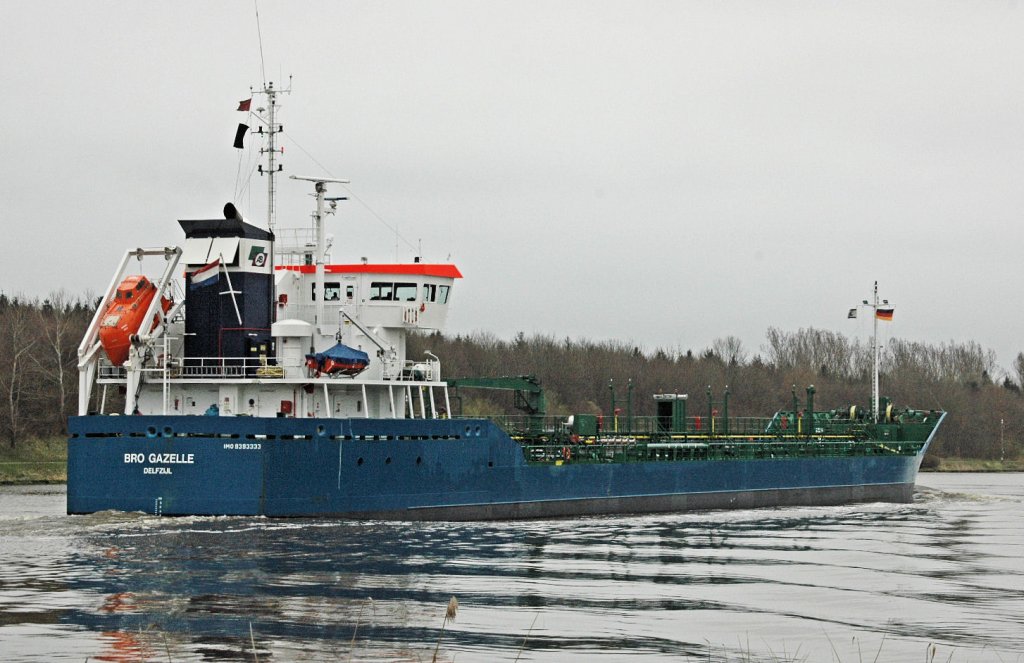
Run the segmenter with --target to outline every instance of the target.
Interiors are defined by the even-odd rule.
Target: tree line
[[[654,393],[688,393],[692,414],[706,411],[708,387],[714,404],[720,404],[724,390],[729,387],[729,416],[768,416],[780,409],[791,409],[793,388],[805,406],[807,385],[815,385],[815,410],[846,408],[853,404],[870,412],[873,359],[871,345],[832,331],[811,328],[788,331],[769,327],[761,351],[750,354],[737,337],[719,338],[702,351],[657,349],[649,352],[627,342],[559,339],[552,336],[519,334],[507,341],[487,332],[450,336],[437,333],[411,336],[407,356],[415,358],[427,350],[440,357],[446,377],[478,377],[535,375],[544,386],[551,414],[593,413],[610,414],[613,386],[617,407],[625,411],[628,384],[633,383],[633,414],[654,415]],[[1000,375],[994,353],[973,342],[932,344],[894,339],[880,349],[881,395],[890,397],[897,407],[944,410],[949,413],[932,446],[934,455],[992,459],[1014,457],[1024,430],[1024,352],[1017,355],[1013,374]],[[515,413],[510,394],[464,389],[459,395],[463,414]]]
[[[519,334],[507,341],[485,331],[466,335],[414,334],[408,340],[407,355],[418,359],[426,350],[440,356],[445,377],[487,377],[537,375],[545,388],[551,414],[610,413],[612,384],[619,407],[625,408],[628,385],[633,384],[633,412],[639,416],[654,414],[654,393],[689,393],[693,412],[703,411],[709,385],[716,404],[729,387],[731,416],[765,416],[791,405],[794,386],[803,403],[807,385],[816,386],[815,409],[870,407],[872,357],[870,344],[830,331],[811,328],[794,331],[768,328],[763,346],[751,353],[736,336],[721,337],[699,352],[663,349],[647,351],[627,342],[561,339],[552,336]],[[881,394],[891,397],[897,406],[945,410],[950,413],[932,448],[936,455],[981,458],[1013,457],[1024,432],[1024,353],[1018,354],[1011,373],[1001,373],[994,354],[974,342],[930,344],[894,338],[881,349]],[[91,296],[74,297],[61,290],[39,300],[0,294],[0,436],[12,447],[27,439],[66,435],[68,417],[77,412],[77,348],[99,302]],[[464,390],[460,395],[464,414],[514,413],[511,396],[497,392]]]
[[[67,417],[77,412],[77,348],[99,302],[90,297],[74,297],[63,291],[58,291],[41,300],[0,294],[0,435],[11,447],[28,438],[45,438],[67,434]]]

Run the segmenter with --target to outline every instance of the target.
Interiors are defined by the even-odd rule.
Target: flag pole
[[[223,270],[228,284],[228,289],[227,294],[230,294],[235,311],[239,326],[242,326],[242,321],[239,308],[235,297],[236,291],[234,291],[233,286],[231,282],[230,275],[225,264],[222,252],[219,256],[219,268]]]
[[[873,408],[872,412],[874,422],[877,423],[879,419],[879,358],[878,335],[878,286],[877,279],[874,283],[874,292],[872,308],[873,330],[872,344],[873,348],[873,388],[872,392]]]
[[[866,299],[862,301],[862,306],[871,310],[873,329],[871,340],[871,347],[873,363],[872,372],[872,392],[871,415],[874,423],[878,423],[880,411],[879,373],[880,369],[880,345],[878,341],[878,322],[881,309],[884,320],[891,320],[893,310],[890,306],[888,300],[883,300],[880,306],[878,292],[878,284],[877,279],[874,283],[873,297],[871,301]],[[851,308],[848,313],[848,318],[853,319],[857,318],[857,308]]]

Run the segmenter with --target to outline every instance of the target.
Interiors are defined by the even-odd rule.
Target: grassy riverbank
[[[922,467],[922,472],[1024,472],[1024,459],[1019,458],[999,460],[960,458],[951,457],[938,459],[938,465],[934,467]]]
[[[67,442],[64,438],[22,440],[13,450],[6,442],[0,444],[0,484],[61,483],[66,482]]]

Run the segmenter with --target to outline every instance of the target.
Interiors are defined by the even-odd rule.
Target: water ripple
[[[265,660],[429,660],[439,642],[441,660],[619,661],[640,658],[765,661],[794,660],[865,660],[881,647],[881,660],[919,660],[931,643],[939,647],[939,660],[1024,661],[1024,527],[1024,489],[1016,476],[978,477],[934,477],[913,504],[780,509],[505,523],[403,523],[222,517],[164,518],[115,512],[65,517],[62,490],[50,487],[0,489],[0,636],[9,660],[251,660],[253,651]],[[461,604],[455,622],[444,620],[445,606],[453,594]]]

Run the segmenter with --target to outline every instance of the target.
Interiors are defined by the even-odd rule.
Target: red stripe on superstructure
[[[414,263],[412,264],[379,264],[325,265],[325,273],[333,274],[346,273],[354,274],[359,273],[417,275],[453,278],[462,278],[462,274],[454,264],[436,264]],[[315,272],[315,265],[279,265],[276,269],[297,271],[304,274],[310,274]]]

